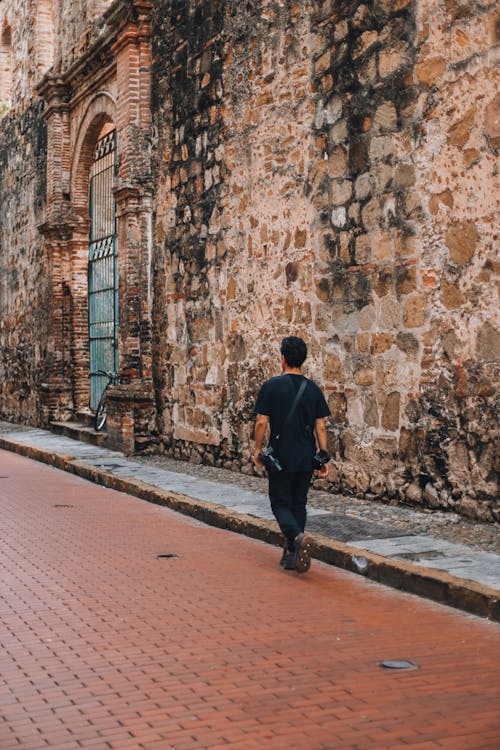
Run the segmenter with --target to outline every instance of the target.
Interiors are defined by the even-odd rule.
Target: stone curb
[[[443,571],[416,565],[410,562],[388,558],[314,533],[313,557],[317,559],[356,574],[362,575],[376,582],[456,608],[500,623],[500,600],[497,590],[480,584],[455,577]],[[47,464],[112,489],[129,494],[152,503],[164,506],[213,526],[239,533],[275,545],[281,545],[283,538],[273,522],[233,511],[223,506],[154,487],[134,478],[123,478],[76,460],[71,456],[37,448],[0,436],[0,448],[4,449]],[[361,565],[359,558],[363,558]]]

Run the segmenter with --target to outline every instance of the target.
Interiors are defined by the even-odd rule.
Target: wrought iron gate
[[[108,381],[107,377],[96,371],[116,372],[118,368],[118,276],[117,257],[116,212],[113,191],[113,184],[116,167],[116,133],[114,129],[98,141],[90,174],[90,186],[89,207],[91,224],[90,230],[88,281],[89,333],[90,359],[90,408],[95,410]]]

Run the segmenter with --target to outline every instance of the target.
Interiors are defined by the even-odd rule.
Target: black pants
[[[307,517],[306,505],[308,492],[313,472],[309,471],[289,472],[271,472],[269,474],[269,496],[273,513],[288,543],[289,548],[293,550],[293,541],[298,534],[304,531]]]

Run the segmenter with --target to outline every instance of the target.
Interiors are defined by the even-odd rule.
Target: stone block
[[[362,55],[371,47],[376,43],[378,39],[378,35],[377,31],[373,30],[368,30],[363,33],[358,39],[354,46],[353,53],[353,59],[356,59]]]
[[[374,258],[378,260],[384,260],[392,258],[394,252],[393,241],[389,233],[383,231],[374,235],[372,245]]]
[[[451,224],[446,233],[445,240],[452,262],[458,265],[463,265],[471,260],[474,254],[478,240],[478,233],[474,222],[467,220],[456,221]]]
[[[359,225],[361,222],[361,218],[360,203],[351,203],[348,210],[348,217],[355,225]]]
[[[341,97],[335,95],[329,99],[325,106],[325,124],[329,126],[335,125],[342,115],[343,107],[343,101]]]
[[[354,376],[354,380],[356,385],[363,386],[367,386],[372,385],[375,381],[375,373],[374,369],[369,366],[361,366],[355,371]]]
[[[400,265],[395,267],[394,271],[395,275],[395,288],[398,298],[404,295],[406,295],[416,290],[417,284],[417,280],[416,267],[413,265],[409,266],[405,265]]]
[[[483,361],[494,362],[500,362],[500,330],[487,321],[480,329],[478,333],[476,347],[476,353]]]
[[[394,180],[395,187],[402,189],[408,188],[414,185],[416,178],[414,165],[407,163],[399,163],[395,169]]]
[[[352,181],[345,179],[332,179],[330,182],[330,189],[331,201],[333,205],[338,206],[344,204],[349,201],[352,195]]]
[[[369,167],[370,160],[368,152],[368,145],[366,140],[360,137],[355,137],[350,141],[349,154],[349,164],[351,169],[354,174],[358,174],[366,172]]]
[[[331,419],[337,424],[342,424],[346,421],[347,407],[347,401],[344,393],[337,393],[333,393],[327,394],[327,401],[331,414]]]
[[[365,422],[368,427],[379,428],[380,424],[380,419],[378,406],[376,398],[372,394],[367,394],[364,401],[364,409],[363,414]]]
[[[394,171],[391,163],[378,162],[372,165],[372,173],[376,181],[377,189],[378,194],[385,193],[392,190],[392,186]]]
[[[458,286],[458,281],[450,282],[446,280],[442,280],[440,286],[440,299],[443,306],[450,310],[459,308],[464,302],[464,298]]]
[[[435,486],[430,482],[425,486],[423,494],[424,498],[431,507],[436,508],[441,505],[440,501],[440,497],[438,492]]]
[[[329,147],[334,147],[340,144],[346,143],[348,139],[348,133],[347,124],[346,120],[342,120],[329,129],[328,136]]]
[[[407,298],[403,311],[403,321],[406,328],[417,328],[421,327],[425,324],[427,303],[427,299],[425,295],[421,293],[415,293]]]
[[[405,492],[405,496],[407,501],[412,504],[421,504],[422,500],[422,491],[418,483],[414,482],[408,486]]]
[[[328,159],[328,168],[330,177],[336,177],[334,178],[342,177],[345,175],[347,168],[347,151],[341,146],[337,146],[331,152]]]
[[[453,194],[449,188],[439,193],[432,195],[429,200],[429,209],[431,214],[436,215],[439,210],[439,205],[442,204],[450,208],[453,208],[454,204]]]
[[[315,61],[314,66],[315,74],[319,76],[323,74],[330,67],[331,63],[331,53],[329,49],[328,51],[324,53]]]
[[[354,428],[361,428],[363,425],[363,407],[362,400],[357,395],[349,394],[347,405],[347,419],[350,426]]]
[[[481,157],[481,152],[475,148],[471,148],[469,149],[465,149],[462,154],[463,159],[466,169],[468,169],[476,164],[480,161]]]
[[[484,119],[484,127],[494,147],[498,149],[500,137],[500,92],[495,97],[488,105],[485,110]],[[497,22],[500,28],[500,24],[497,17]]]
[[[392,137],[388,135],[379,135],[381,136],[376,136],[371,139],[369,150],[370,160],[373,162],[384,160],[393,155],[394,151],[394,142]]]
[[[396,232],[394,236],[394,247],[396,256],[400,258],[407,258],[415,255],[416,245],[415,237],[401,232]]]
[[[332,210],[331,217],[331,222],[334,227],[341,228],[345,226],[347,218],[345,206],[338,206]]]
[[[324,360],[324,366],[323,370],[324,376],[324,381],[327,383],[345,383],[345,371],[339,355],[327,353]]]
[[[392,48],[380,50],[379,53],[378,68],[380,77],[385,78],[394,74],[404,65],[407,64],[407,49],[405,45],[400,44]]]
[[[370,335],[367,333],[360,333],[357,337],[357,352],[364,354],[368,354],[370,350]]]
[[[442,56],[438,56],[418,63],[416,67],[416,73],[419,83],[424,87],[431,88],[435,83],[445,72],[447,65],[446,61]]]
[[[366,173],[359,176],[356,180],[354,185],[355,195],[358,200],[363,200],[369,196],[374,193],[376,186],[376,181],[373,175],[369,173]]]
[[[393,284],[393,271],[391,266],[384,266],[372,274],[372,289],[378,297],[384,297],[392,290]]]
[[[363,264],[368,263],[371,259],[372,254],[370,236],[366,234],[357,237],[355,241],[355,259],[357,264]]]
[[[307,230],[302,230],[297,228],[295,232],[294,243],[295,248],[303,248],[306,246],[307,238]]]
[[[381,424],[383,428],[389,431],[395,431],[399,429],[400,413],[400,394],[397,392],[392,392],[386,397],[382,412]]]
[[[362,86],[366,86],[375,84],[377,79],[377,62],[375,54],[367,55],[366,64],[358,67],[357,72],[359,81]]]
[[[470,136],[475,122],[476,111],[476,107],[474,106],[469,109],[464,117],[450,127],[448,131],[448,142],[452,145],[461,147],[466,143]]]
[[[383,102],[376,110],[373,122],[374,127],[381,132],[390,131],[396,128],[398,119],[396,109],[392,102]]]
[[[394,341],[394,334],[385,332],[381,333],[376,333],[372,334],[371,341],[371,353],[374,355],[380,354],[389,350],[390,350],[393,345]]]
[[[361,209],[362,224],[366,230],[371,230],[378,228],[381,220],[381,207],[378,198],[373,198]]]
[[[398,300],[391,295],[386,295],[380,302],[379,313],[378,318],[380,327],[385,330],[398,329],[400,326],[400,306]]]
[[[316,295],[321,301],[325,302],[329,302],[330,292],[330,283],[328,278],[324,277],[316,279],[316,286],[315,284],[316,291]]]
[[[365,331],[372,329],[375,323],[375,307],[372,305],[367,305],[360,310],[358,314],[357,319],[358,325],[360,330]]]
[[[408,332],[399,332],[396,337],[396,343],[399,349],[404,352],[410,355],[416,355],[419,351],[420,348],[418,340],[412,333]]]

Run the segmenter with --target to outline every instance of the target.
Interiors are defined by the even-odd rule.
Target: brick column
[[[118,92],[116,120],[118,153],[118,176],[116,189],[119,280],[119,317],[120,385],[111,391],[107,426],[110,444],[131,453],[141,442],[147,442],[155,429],[151,347],[151,300],[150,277],[152,242],[151,224],[152,218],[150,139],[151,113],[150,109],[151,67],[150,17],[152,2],[133,1],[134,12],[122,27],[111,51],[116,58],[116,71]]]
[[[48,103],[44,114],[47,124],[47,200],[46,221],[38,227],[44,238],[44,247],[51,283],[50,306],[46,313],[50,318],[48,349],[45,365],[45,376],[41,385],[40,397],[44,419],[48,421],[68,418],[73,410],[71,379],[71,356],[68,333],[69,291],[67,283],[69,269],[68,264],[67,243],[73,231],[67,220],[69,213],[69,114],[68,109],[69,91],[61,78],[45,78],[38,90]]]
[[[71,293],[67,280],[69,276],[69,258],[67,250],[68,242],[72,229],[68,225],[46,223],[39,228],[45,239],[44,248],[48,263],[48,270],[51,281],[50,305],[46,312],[50,319],[49,334],[45,367],[45,374],[41,387],[40,399],[44,421],[48,422],[54,420],[63,420],[70,417],[74,408],[71,370]]]
[[[44,115],[47,123],[47,220],[60,220],[70,211],[70,170],[71,166],[70,149],[70,127],[69,104],[70,94],[68,86],[62,78],[45,78],[38,88],[38,92],[45,100],[47,104]]]
[[[71,353],[74,408],[76,412],[86,412],[89,408],[89,367],[88,302],[88,272],[89,222],[81,221],[77,229],[75,229],[67,246],[70,259],[71,309]]]

